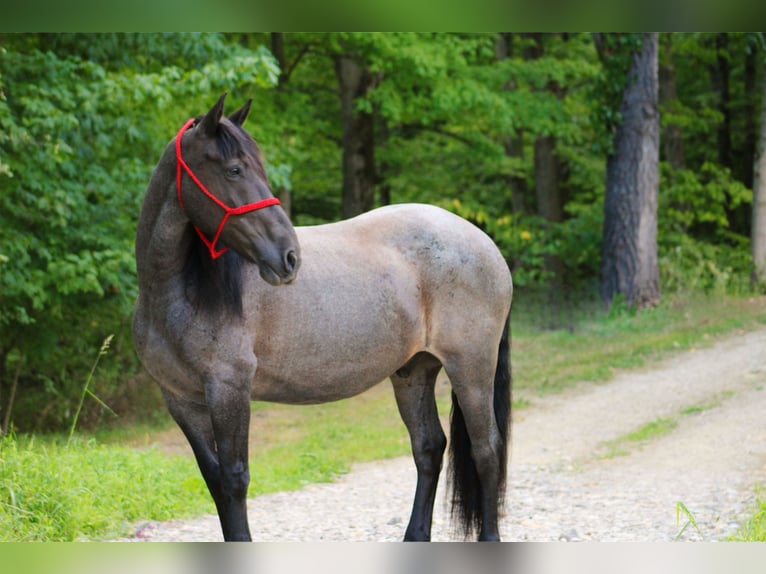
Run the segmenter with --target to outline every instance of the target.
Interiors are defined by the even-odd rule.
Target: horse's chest
[[[163,314],[160,320],[147,320],[145,316],[141,320],[138,313],[134,326],[134,337],[138,354],[144,367],[160,386],[181,396],[203,396],[205,384],[220,381],[237,384],[250,385],[255,367],[255,360],[250,339],[236,333],[227,335],[212,325],[193,320],[179,321],[177,315]]]

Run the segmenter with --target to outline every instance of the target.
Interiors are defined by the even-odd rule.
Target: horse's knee
[[[427,440],[419,441],[419,443],[414,445],[413,452],[417,469],[421,472],[431,474],[438,474],[441,469],[444,454],[447,444],[447,439],[442,433],[438,436],[432,437]]]
[[[225,495],[234,499],[242,499],[246,497],[250,479],[249,471],[247,465],[240,462],[238,462],[223,470],[222,475],[222,489]]]
[[[471,455],[480,479],[485,480],[491,484],[495,483],[500,474],[500,458],[497,447],[491,444],[485,444],[481,445],[472,445],[471,450]]]

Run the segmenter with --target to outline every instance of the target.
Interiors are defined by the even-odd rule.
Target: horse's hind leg
[[[417,470],[417,484],[411,516],[404,538],[405,541],[430,541],[434,502],[443,456],[446,446],[446,438],[439,421],[434,392],[436,377],[441,366],[433,357],[424,355],[418,357],[407,366],[391,377],[400,414],[410,434],[412,450]]]
[[[495,418],[493,376],[494,360],[472,356],[459,362],[449,360],[445,364],[445,370],[453,387],[453,411],[451,427],[451,477],[453,481],[453,514],[457,508],[467,534],[476,526],[480,527],[479,540],[490,541],[499,540],[498,515],[501,494],[501,486],[505,472],[501,465],[506,460],[503,452],[505,446]]]
[[[193,451],[200,470],[217,508],[225,540],[251,540],[250,535],[246,507],[246,494],[249,481],[247,454],[247,429],[249,425],[249,401],[243,402],[248,410],[244,425],[245,431],[244,447],[242,446],[241,431],[216,432],[216,426],[210,410],[207,405],[184,400],[170,392],[162,391],[168,410],[185,435]],[[222,439],[216,440],[216,436],[220,436],[229,434]]]

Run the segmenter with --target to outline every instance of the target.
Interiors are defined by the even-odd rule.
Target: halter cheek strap
[[[177,134],[175,145],[177,164],[177,172],[176,176],[178,200],[182,209],[184,209],[183,199],[181,194],[182,170],[186,172],[192,180],[206,196],[222,209],[225,213],[211,241],[195,224],[194,228],[201,239],[208,249],[212,259],[215,260],[230,248],[226,247],[219,250],[214,249],[226,223],[231,215],[239,215],[274,205],[279,205],[280,201],[274,197],[268,198],[234,208],[228,206],[207,189],[196,176],[182,157],[181,148],[181,142],[183,134],[194,122],[194,117],[185,123]]]

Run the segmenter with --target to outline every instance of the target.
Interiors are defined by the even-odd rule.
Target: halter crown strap
[[[212,240],[207,237],[196,225],[193,226],[200,238],[208,249],[212,259],[215,260],[228,250],[228,246],[216,251],[215,247],[226,223],[231,215],[239,215],[274,205],[279,205],[280,201],[274,197],[268,198],[234,208],[228,206],[206,188],[196,176],[182,157],[181,148],[181,142],[184,132],[196,121],[191,117],[181,128],[176,137],[175,147],[177,163],[177,172],[176,176],[178,200],[182,209],[184,209],[183,199],[181,194],[182,170],[185,171],[202,192],[225,212],[223,217]]]

